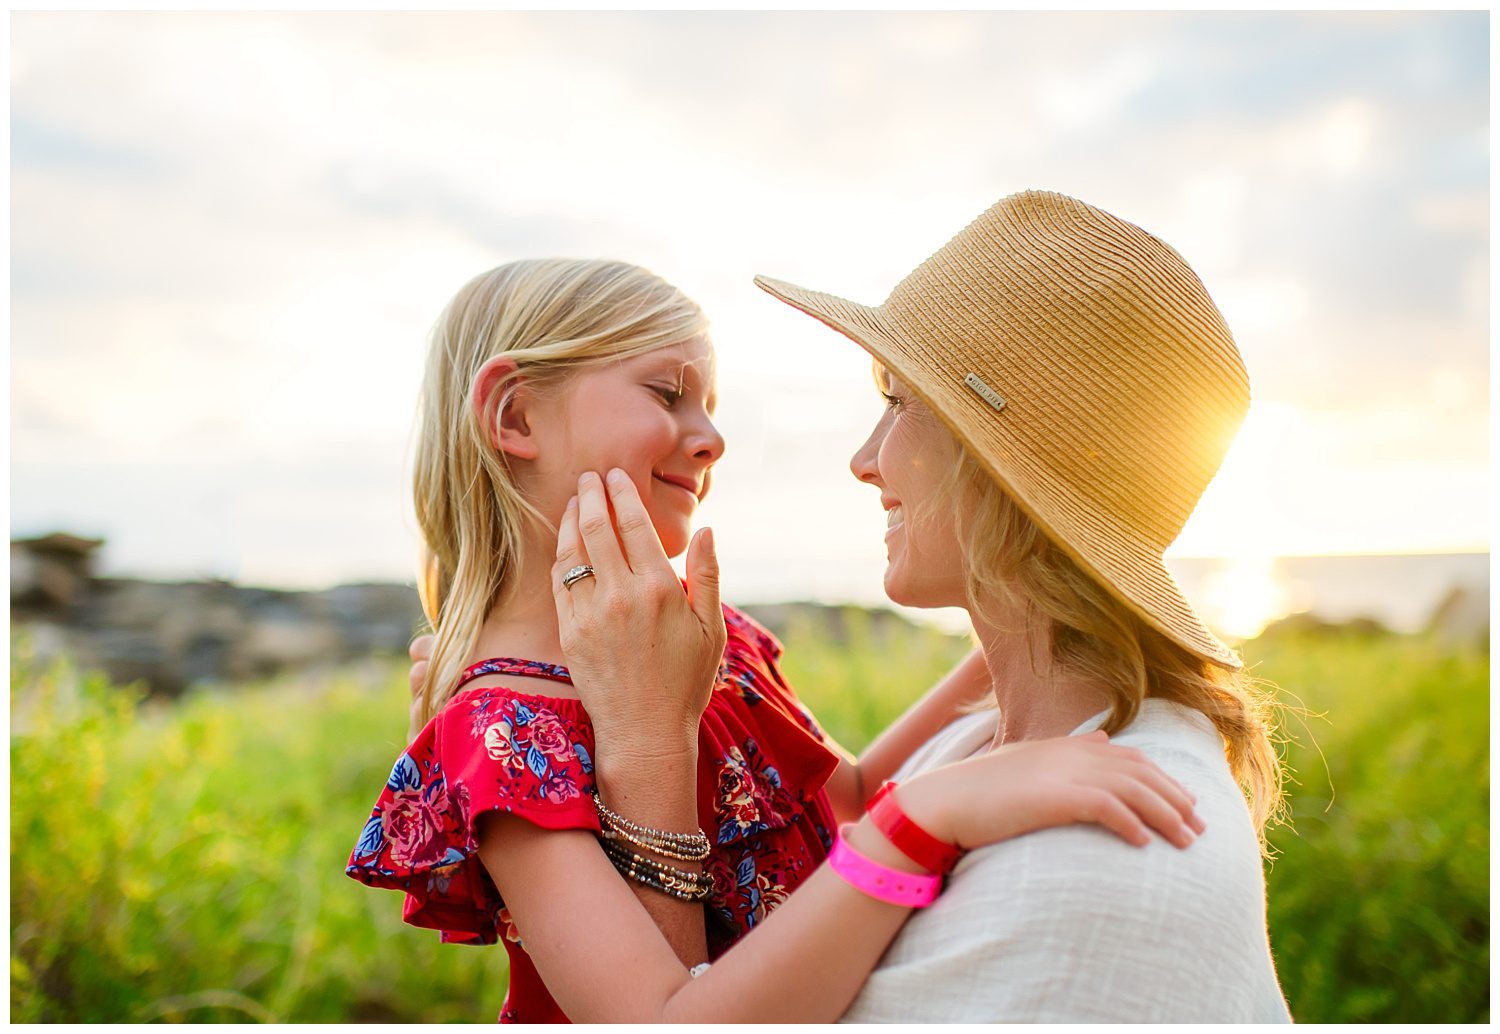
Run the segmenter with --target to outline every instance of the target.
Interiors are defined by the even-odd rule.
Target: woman
[[[1051,829],[971,852],[959,865],[939,902],[907,923],[844,1018],[859,1021],[1287,1021],[1266,935],[1260,834],[1279,801],[1279,770],[1266,711],[1234,654],[1206,629],[1163,566],[1162,557],[1216,471],[1249,405],[1248,382],[1231,334],[1198,278],[1172,248],[1133,225],[1069,197],[1028,191],[994,205],[898,285],[883,305],[871,308],[761,277],[758,286],[848,336],[872,354],[890,407],[851,464],[856,477],[878,488],[889,517],[886,591],[898,604],[966,607],[988,663],[995,709],[957,720],[908,761],[898,780],[1018,743],[1101,728],[1153,760],[1194,794],[1207,831],[1187,852],[1153,846],[1134,852],[1088,828]],[[560,542],[559,569],[589,562],[601,573],[558,599],[564,621],[591,633],[571,640],[581,666],[622,647],[600,609],[635,596],[630,569],[572,539]],[[616,775],[634,797],[657,808],[692,795],[691,785],[656,782],[645,765]],[[582,694],[590,714],[628,729],[635,702],[615,694]],[[658,719],[673,705],[660,697],[651,702]],[[664,688],[685,681],[663,669]]]

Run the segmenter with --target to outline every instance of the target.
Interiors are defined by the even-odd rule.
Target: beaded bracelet
[[[694,833],[679,833],[642,826],[630,821],[607,807],[596,791],[592,796],[605,837],[623,839],[648,850],[684,861],[702,861],[708,857],[711,844],[701,829]]]
[[[628,878],[685,901],[702,901],[708,897],[712,888],[712,879],[708,874],[690,872],[673,868],[657,860],[643,857],[617,844],[601,839],[601,844],[607,856],[616,869]]]
[[[648,835],[639,835],[626,829],[602,822],[602,836],[610,840],[622,840],[644,849],[663,856],[683,861],[700,862],[705,860],[709,853],[706,837],[702,845],[696,846],[691,850],[683,850],[676,843]]]

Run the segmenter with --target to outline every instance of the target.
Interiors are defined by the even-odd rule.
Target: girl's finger
[[[413,639],[408,648],[409,658],[415,662],[420,662],[430,660],[434,648],[435,638],[432,634],[423,634]]]
[[[1107,791],[1093,810],[1092,820],[1135,846],[1142,847],[1150,843],[1150,833],[1135,812],[1118,797]]]
[[[633,572],[642,573],[655,568],[675,578],[648,513],[631,478],[622,470],[615,468],[610,470],[606,478],[610,502],[613,508],[616,528],[624,548],[626,561]]]
[[[580,476],[579,484],[577,525],[591,565],[595,568],[597,577],[608,580],[614,585],[622,585],[630,570],[620,546],[603,483],[596,473],[589,471]]]
[[[1177,810],[1182,820],[1197,833],[1201,833],[1206,827],[1202,820],[1195,812],[1195,798],[1175,780],[1149,761],[1135,768],[1137,778],[1145,783]]]
[[[1145,824],[1154,829],[1175,846],[1185,848],[1191,845],[1196,838],[1178,810],[1150,786],[1133,778],[1125,777],[1115,788],[1114,792]]]

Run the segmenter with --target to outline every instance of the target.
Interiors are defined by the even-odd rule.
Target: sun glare
[[[1291,602],[1289,590],[1277,576],[1277,568],[1274,556],[1245,556],[1225,559],[1223,566],[1204,576],[1198,602],[1209,625],[1222,634],[1234,639],[1247,639],[1255,636],[1272,620],[1287,613]]]

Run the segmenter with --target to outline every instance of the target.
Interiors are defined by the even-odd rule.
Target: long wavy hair
[[[415,510],[425,546],[417,587],[436,641],[418,702],[424,723],[448,701],[490,611],[506,601],[522,564],[524,535],[529,522],[549,523],[518,489],[504,454],[495,447],[489,431],[523,377],[530,391],[551,391],[574,372],[694,339],[706,333],[707,322],[699,307],[674,287],[647,270],[617,261],[548,259],[511,262],[475,277],[462,287],[444,309],[432,333],[419,405],[414,466]],[[502,353],[517,362],[517,372],[497,383],[478,407],[470,401],[480,367]]]
[[[958,515],[956,530],[967,562],[967,600],[978,614],[1022,613],[1035,646],[1031,656],[1047,656],[1056,670],[1083,677],[1106,691],[1111,710],[1102,728],[1112,735],[1132,722],[1146,698],[1168,699],[1206,714],[1222,737],[1230,768],[1245,795],[1264,852],[1266,826],[1280,815],[1282,804],[1282,764],[1274,743],[1280,712],[1270,687],[1244,672],[1227,670],[1186,650],[1149,625],[1089,576],[1030,519],[962,443],[955,441],[956,461],[933,498]],[[884,382],[884,372],[877,366],[877,379]]]

